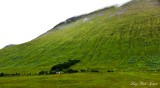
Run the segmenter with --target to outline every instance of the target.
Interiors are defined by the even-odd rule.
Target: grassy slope
[[[160,75],[156,75],[153,73],[141,74],[143,73],[129,73],[120,72],[116,73],[85,73],[67,74],[54,75],[40,76],[30,76],[12,77],[2,77],[0,81],[0,87],[3,88],[63,88],[61,87],[66,88],[159,88],[160,84],[160,80],[159,79]],[[132,83],[137,83],[137,85],[132,85]],[[147,84],[144,84],[145,83]]]
[[[40,70],[48,70],[54,65],[65,61],[69,59],[78,59],[82,61],[72,68],[81,69],[94,68],[102,70],[113,69],[117,71],[125,71],[123,70],[132,71],[136,71],[155,70],[160,69],[160,25],[159,27],[160,21],[160,5],[158,4],[158,0],[150,0],[152,1],[145,0],[141,0],[137,3],[136,1],[123,6],[119,8],[111,8],[98,12],[89,15],[84,18],[73,23],[67,26],[59,27],[59,30],[52,30],[33,40],[29,42],[19,45],[5,48],[0,50],[0,71],[7,72],[37,72]],[[89,21],[84,21],[85,18],[89,18]]]

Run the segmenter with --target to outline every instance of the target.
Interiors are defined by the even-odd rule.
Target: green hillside
[[[145,71],[160,70],[160,0],[134,0],[121,7],[112,7],[103,9],[83,16],[79,18],[76,21],[60,25],[57,26],[33,40],[29,42],[23,44],[7,47],[0,50],[0,72],[4,72],[8,73],[13,72],[18,72],[25,73],[30,72],[34,73],[43,70],[49,70],[52,66],[72,59],[81,60],[78,64],[71,67],[78,70],[83,69],[97,69],[101,71],[106,71],[109,69],[116,71]]]

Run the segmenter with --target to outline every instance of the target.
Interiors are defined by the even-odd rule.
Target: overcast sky
[[[120,4],[119,5],[129,1],[131,0],[0,0],[0,48],[1,48],[9,44],[18,44],[26,42],[31,40],[42,34],[52,28],[57,24],[60,22],[65,20],[70,17],[83,14],[86,13],[88,13],[96,10],[102,8],[116,4]]]

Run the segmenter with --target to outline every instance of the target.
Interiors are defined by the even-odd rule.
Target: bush
[[[91,72],[100,72],[98,70],[92,69]]]
[[[0,73],[0,77],[5,76],[5,74],[4,73]]]
[[[113,72],[113,70],[107,70],[107,72]]]
[[[86,72],[86,70],[80,70],[80,72]]]
[[[49,74],[56,74],[56,71],[50,71]]]
[[[42,75],[48,75],[49,74],[48,71],[41,71],[37,74]]]
[[[15,73],[16,76],[20,76],[20,73]]]
[[[77,73],[78,71],[79,70],[67,69],[63,71],[65,72],[63,73]]]
[[[67,69],[71,66],[76,64],[77,63],[81,61],[79,60],[68,60],[68,62],[65,62],[61,64],[58,64],[52,67],[50,71],[51,73],[55,71],[61,71],[65,69]]]

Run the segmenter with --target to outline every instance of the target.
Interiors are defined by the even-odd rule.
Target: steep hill
[[[72,22],[66,23],[67,21],[63,23],[58,25],[52,29],[33,40],[29,42],[23,44],[7,47],[0,50],[0,72],[37,72],[41,70],[49,70],[53,65],[64,62],[71,59],[81,60],[81,62],[71,67],[77,69],[89,69],[87,68],[98,69],[104,71],[110,69],[117,71],[137,71],[156,70],[160,70],[160,0],[134,0],[121,7],[113,7],[107,8],[88,14],[82,16]]]

